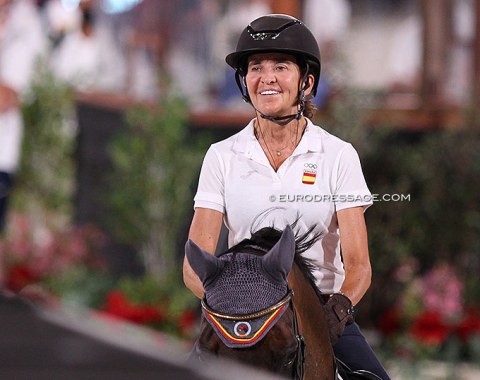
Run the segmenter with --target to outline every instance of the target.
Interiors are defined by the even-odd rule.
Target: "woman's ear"
[[[312,93],[314,82],[315,84],[315,79],[313,75],[311,74],[309,74],[304,85],[305,96],[307,96],[311,94]]]

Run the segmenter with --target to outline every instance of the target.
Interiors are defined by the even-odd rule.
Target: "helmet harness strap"
[[[306,96],[305,95],[305,91],[309,86],[308,76],[309,72],[309,65],[306,61],[306,68],[305,73],[300,83],[303,83],[303,87],[299,88],[298,99],[299,99],[298,110],[296,114],[286,115],[287,116],[276,117],[265,115],[254,106],[248,93],[248,89],[243,85],[241,80],[242,74],[238,68],[235,72],[235,77],[236,83],[241,93],[243,99],[246,103],[250,103],[255,110],[255,111],[259,113],[262,118],[271,121],[280,125],[285,125],[294,120],[298,120],[302,117],[305,107]]]

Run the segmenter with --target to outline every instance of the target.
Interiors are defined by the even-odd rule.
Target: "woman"
[[[267,226],[283,227],[300,216],[298,226],[305,231],[313,225],[324,237],[305,253],[319,264],[315,274],[319,288],[335,302],[341,302],[348,307],[358,304],[370,285],[371,275],[364,211],[371,203],[371,196],[364,179],[357,153],[351,145],[329,134],[306,118],[312,116],[311,96],[315,95],[320,75],[320,53],[315,39],[309,30],[297,19],[284,15],[267,15],[252,22],[241,34],[236,51],[226,57],[227,63],[235,69],[237,82],[243,97],[255,109],[256,117],[239,133],[210,147],[205,157],[195,198],[195,212],[188,237],[211,254],[215,251],[223,221],[229,230],[229,246],[233,245],[250,236],[253,221],[257,220],[255,229]],[[339,316],[327,312],[327,320],[337,333],[334,349],[336,356],[353,369],[369,370],[385,380],[388,376],[361,334],[357,324],[351,322],[351,314]],[[196,296],[203,297],[203,285],[184,259],[184,282]],[[265,216],[261,221],[256,217],[261,214]]]

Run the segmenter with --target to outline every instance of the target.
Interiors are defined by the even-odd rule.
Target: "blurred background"
[[[366,180],[377,201],[366,213],[373,270],[373,285],[357,309],[357,317],[370,342],[396,379],[456,379],[479,378],[480,347],[480,123],[480,0],[273,0],[0,0],[0,281],[5,292],[20,296],[50,310],[87,309],[91,318],[115,318],[174,338],[188,351],[198,332],[199,303],[182,284],[181,269],[200,165],[209,144],[238,132],[253,117],[252,109],[240,98],[232,70],[224,62],[225,55],[234,50],[239,33],[251,20],[268,13],[286,13],[302,19],[317,37],[322,57],[322,75],[317,97],[315,122],[328,131],[352,143],[359,152]]]

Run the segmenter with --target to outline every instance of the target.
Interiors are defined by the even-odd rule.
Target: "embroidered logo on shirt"
[[[309,163],[305,163],[304,166],[302,181],[303,184],[313,185],[315,183],[317,170],[317,165],[315,164]]]

